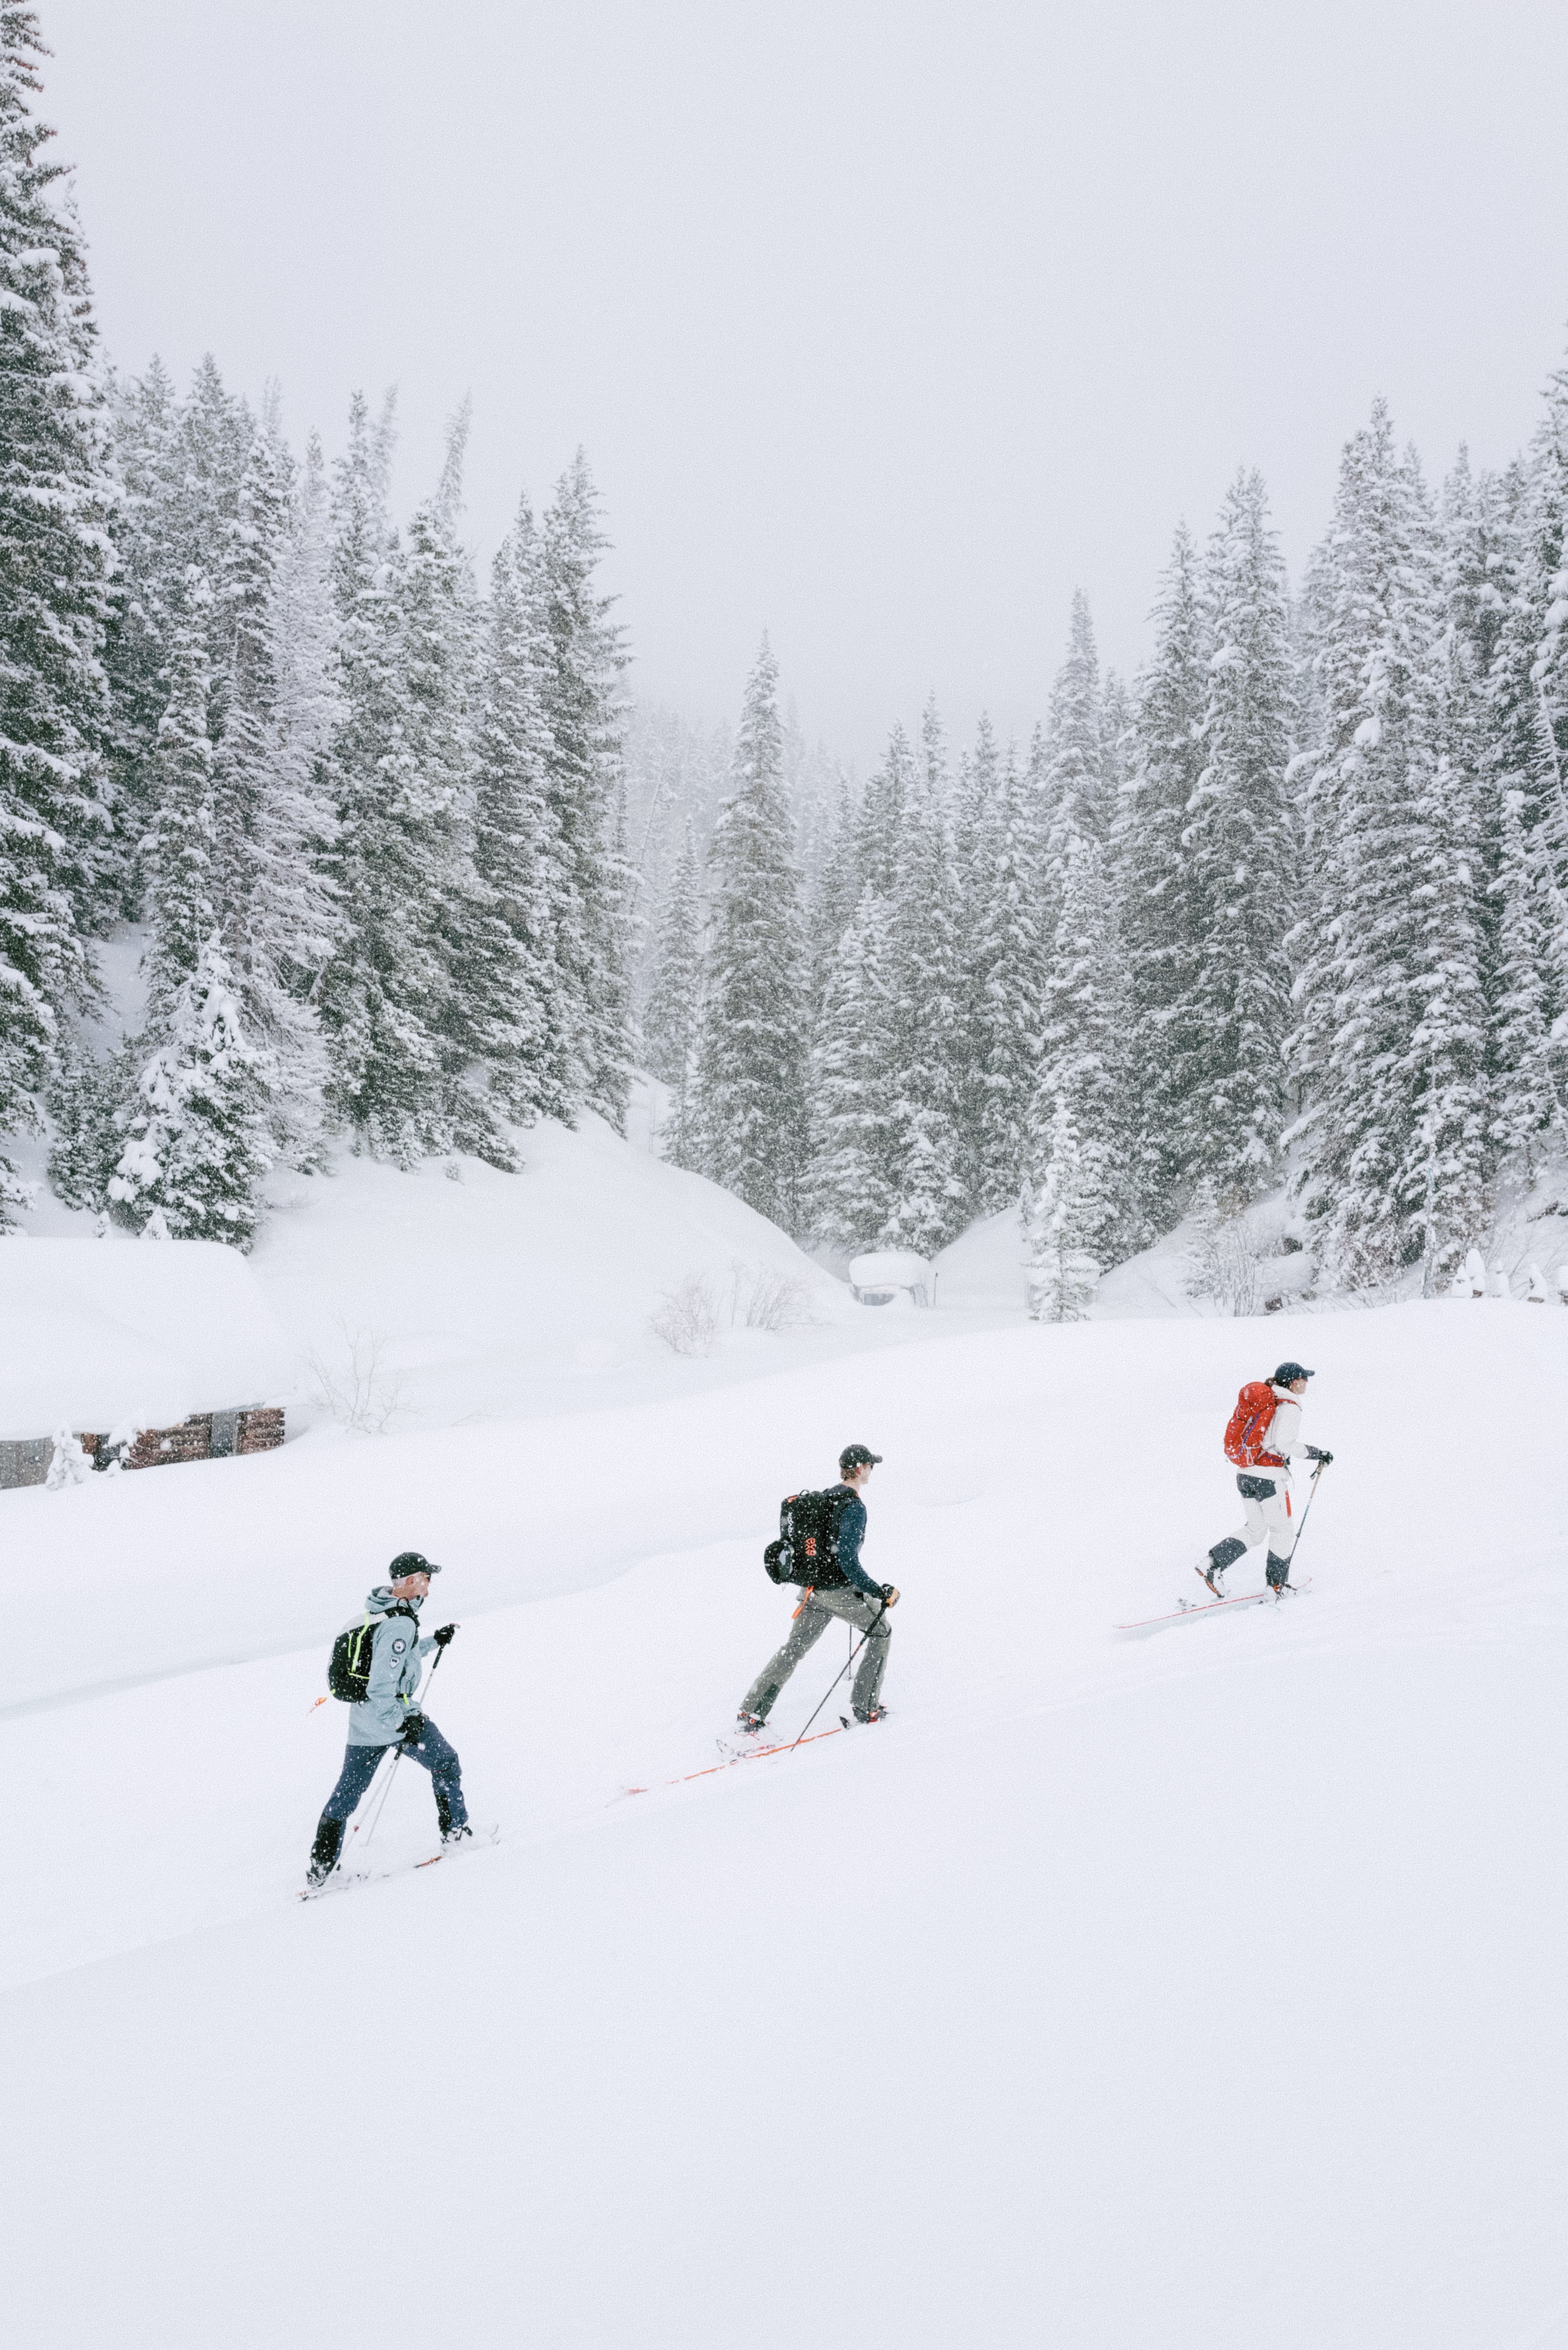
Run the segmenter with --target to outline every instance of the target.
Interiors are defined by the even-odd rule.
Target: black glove
[[[426,1727],[426,1719],[421,1712],[412,1711],[406,1716],[401,1735],[404,1743],[411,1746],[417,1744]]]
[[[459,1627],[453,1623],[449,1623],[437,1628],[433,1636],[436,1645],[442,1649],[450,1643]]]
[[[890,1603],[896,1588],[891,1583],[885,1583],[879,1586],[882,1598],[885,1605]]]
[[[1334,1457],[1332,1452],[1309,1444],[1305,1449],[1307,1457],[1322,1465],[1329,1465]]]

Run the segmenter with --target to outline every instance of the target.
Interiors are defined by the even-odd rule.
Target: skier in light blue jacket
[[[450,1642],[457,1627],[448,1623],[428,1637],[418,1636],[418,1613],[441,1566],[410,1551],[392,1560],[387,1583],[373,1587],[366,1600],[365,1617],[374,1625],[366,1698],[350,1708],[347,1749],[342,1772],[320,1817],[307,1873],[307,1885],[319,1887],[337,1863],[347,1823],[368,1788],[387,1750],[395,1746],[431,1773],[443,1847],[470,1837],[458,1754],[416,1704],[423,1658]]]

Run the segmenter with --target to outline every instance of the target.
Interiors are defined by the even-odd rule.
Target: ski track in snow
[[[3,1953],[13,2129],[6,2217],[17,2340],[235,2349],[337,2340],[356,2322],[355,2217],[401,2175],[417,2192],[420,2248],[399,2255],[397,2324],[435,2344],[848,2345],[871,2329],[915,2345],[1055,2340],[1083,2350],[1549,2350],[1564,2305],[1561,1699],[1568,1632],[1568,1483],[1558,1438],[1568,1316],[1448,1304],[1266,1324],[1130,1321],[932,1338],[594,1412],[324,1446],[5,1501],[11,1666],[0,1742],[13,1792]],[[358,1887],[352,1902],[296,1903],[314,1820],[341,1758],[342,1710],[314,1705],[330,1635],[405,1541],[444,1561],[426,1619],[463,1624],[431,1699],[498,1847]],[[667,1787],[706,1763],[790,1612],[759,1565],[778,1500],[856,1434],[888,1455],[871,1484],[867,1565],[900,1584],[883,1726]],[[1127,1643],[1110,1627],[1181,1596],[1193,1555],[1241,1515],[1218,1440],[1241,1378],[1291,1350],[1316,1364],[1307,1433],[1334,1449],[1301,1553],[1311,1599]],[[405,1767],[376,1835],[379,1866],[429,1848],[429,1782]],[[799,1730],[848,1651],[836,1627],[804,1663],[774,1716],[781,1737]],[[68,2260],[76,2210],[92,2211],[93,2262]]]

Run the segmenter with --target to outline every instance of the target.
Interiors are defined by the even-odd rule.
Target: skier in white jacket
[[[1236,1482],[1246,1510],[1243,1527],[1215,1544],[1196,1565],[1195,1571],[1218,1596],[1224,1597],[1223,1577],[1227,1569],[1259,1542],[1268,1539],[1267,1584],[1277,1592],[1289,1586],[1289,1565],[1297,1535],[1289,1497],[1290,1462],[1303,1459],[1326,1465],[1333,1454],[1301,1441],[1302,1404],[1312,1372],[1293,1360],[1279,1365],[1271,1384],[1277,1403],[1253,1466],[1238,1473]]]

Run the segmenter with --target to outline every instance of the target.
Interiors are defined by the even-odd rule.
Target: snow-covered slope
[[[8,1689],[6,2298],[20,2341],[251,2350],[379,2334],[452,2345],[806,2345],[1062,2342],[1086,2350],[1547,2350],[1565,2319],[1561,1728],[1568,1517],[1555,1409],[1568,1367],[1568,1314],[1521,1305],[1448,1304],[1256,1324],[1191,1318],[937,1336],[591,1411],[327,1444],[5,1502]],[[291,1895],[341,1748],[340,1710],[317,1709],[324,1636],[404,1541],[444,1561],[433,1617],[463,1622],[431,1700],[498,1847],[305,1908]],[[867,1564],[901,1584],[884,1725],[693,1780],[789,1615],[758,1563],[778,1497],[857,1436],[878,1449]],[[1238,1383],[1293,1348],[1317,1367],[1307,1432],[1336,1448],[1300,1554],[1301,1598],[1126,1643],[1110,1627],[1172,1600],[1238,1510],[1217,1441]],[[389,1859],[429,1849],[429,1787],[405,1769],[377,1838]],[[780,1702],[778,1726],[798,1729],[846,1654],[829,1633]]]

